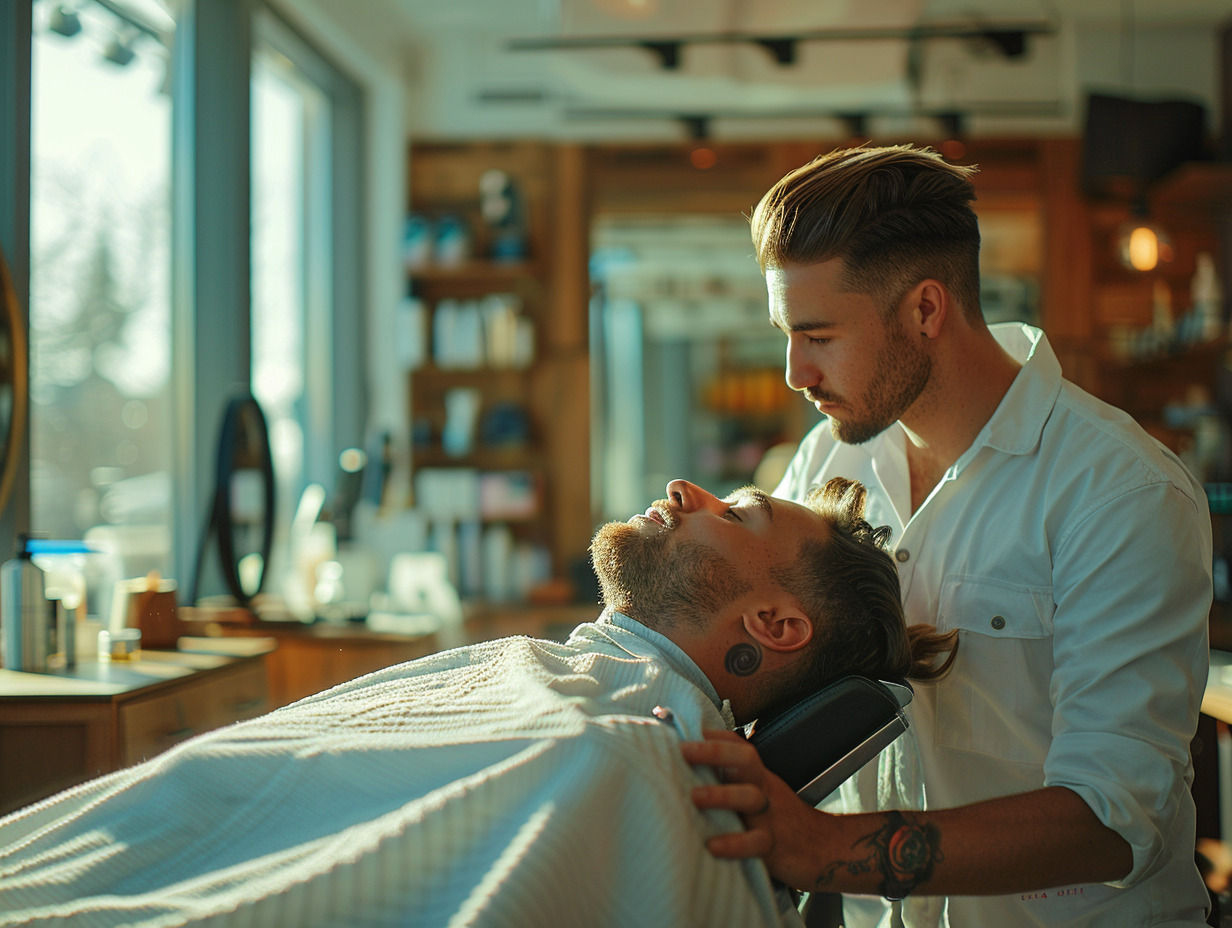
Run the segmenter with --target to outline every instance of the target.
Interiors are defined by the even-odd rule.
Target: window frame
[[[0,0],[0,191],[10,191],[11,201],[0,200],[0,244],[6,255],[18,304],[21,323],[29,332],[31,130],[32,4],[27,0]],[[30,441],[28,391],[21,391],[27,406],[22,420],[27,423],[16,446],[7,451],[18,456],[10,498],[0,506],[0,561],[15,553],[19,535],[30,530]],[[28,339],[22,339],[26,346],[28,367]]]
[[[275,19],[331,72],[329,93],[336,108],[331,133],[332,216],[327,230],[333,258],[329,367],[333,371],[329,439],[336,451],[362,441],[367,400],[363,361],[365,289],[364,272],[364,94],[359,86],[291,26],[272,5],[258,0],[185,0],[176,30],[172,87],[172,393],[174,398],[172,563],[181,584],[190,583],[212,497],[218,432],[227,399],[250,389],[251,221],[251,61],[258,20]],[[28,0],[0,0],[0,189],[13,195],[0,201],[0,244],[6,253],[27,332],[29,327],[32,3]],[[15,551],[20,534],[31,531],[29,428],[13,451],[20,456],[11,498],[0,509],[0,561]],[[208,574],[197,584],[204,595],[223,589],[219,576]],[[329,475],[306,454],[305,479],[325,480]]]

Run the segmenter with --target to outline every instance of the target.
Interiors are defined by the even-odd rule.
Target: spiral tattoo
[[[731,648],[725,656],[724,665],[727,672],[737,676],[749,676],[756,672],[761,663],[762,657],[761,649],[754,645],[746,643],[738,643]]]

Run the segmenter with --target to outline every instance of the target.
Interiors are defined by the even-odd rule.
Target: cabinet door
[[[264,670],[259,662],[195,681],[153,695],[124,702],[119,709],[120,762],[125,765],[137,763],[159,753],[193,736],[238,720],[259,715],[268,708]]]
[[[112,708],[109,702],[95,704],[46,703],[7,703],[0,707],[0,814],[6,813],[107,772],[115,767]]]

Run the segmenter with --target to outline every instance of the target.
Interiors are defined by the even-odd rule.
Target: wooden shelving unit
[[[1122,268],[1114,257],[1114,237],[1122,222],[1131,219],[1128,205],[1096,202],[1090,210],[1093,258],[1091,264],[1093,343],[1099,373],[1093,392],[1134,416],[1148,431],[1174,451],[1183,452],[1193,443],[1192,429],[1169,420],[1164,411],[1202,396],[1215,400],[1218,376],[1229,347],[1226,333],[1212,340],[1167,344],[1141,356],[1127,357],[1113,347],[1118,332],[1139,332],[1151,325],[1157,291],[1167,295],[1174,321],[1179,321],[1192,307],[1191,283],[1201,251],[1213,255],[1226,289],[1229,283],[1227,254],[1232,218],[1232,165],[1203,162],[1183,165],[1149,191],[1149,217],[1171,237],[1171,256],[1154,271],[1141,274]]]
[[[589,385],[586,270],[586,225],[580,149],[537,142],[485,143],[422,142],[412,145],[409,154],[409,209],[430,218],[447,214],[460,219],[471,233],[472,256],[454,264],[433,264],[408,270],[409,283],[427,310],[426,345],[434,345],[433,312],[444,300],[467,301],[503,294],[512,295],[522,317],[533,330],[533,357],[520,366],[487,362],[465,367],[451,366],[432,356],[408,377],[412,423],[412,480],[426,468],[465,469],[485,474],[532,475],[539,500],[533,512],[519,516],[500,515],[491,521],[508,524],[518,541],[539,546],[549,553],[556,586],[586,554],[592,528],[589,493]],[[488,232],[480,214],[480,176],[493,167],[507,172],[517,186],[526,218],[526,257],[511,261],[494,259]],[[441,441],[446,423],[446,397],[454,390],[476,391],[480,397],[477,427],[472,445],[460,454]],[[501,405],[522,420],[521,437],[493,443],[484,439],[483,420]]]

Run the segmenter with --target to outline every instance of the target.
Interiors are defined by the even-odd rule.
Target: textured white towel
[[[684,764],[678,743],[731,722],[704,676],[673,644],[619,615],[609,623],[580,625],[566,645],[516,638],[450,651],[378,672],[272,713],[192,740],[144,764],[93,781],[0,821],[0,924],[105,926],[207,924],[286,926],[705,926],[778,924],[784,913],[760,862],[715,861],[704,849],[705,836],[740,827],[732,813],[699,814],[688,801],[688,790],[712,775]],[[658,703],[673,709],[675,725],[664,724],[649,714]]]

